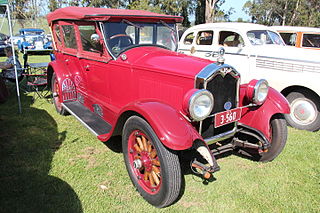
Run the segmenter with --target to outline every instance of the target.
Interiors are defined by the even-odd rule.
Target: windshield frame
[[[104,40],[105,45],[110,55],[115,59],[119,57],[122,53],[130,49],[138,47],[153,46],[162,48],[176,52],[178,49],[178,43],[179,39],[178,34],[177,25],[174,21],[169,23],[162,20],[155,22],[138,22],[136,21],[132,22],[126,19],[122,19],[121,21],[116,21],[100,22],[100,25]],[[129,26],[133,27],[134,31],[130,34],[134,33],[134,39],[130,36],[133,41],[133,44],[120,50],[117,52],[113,51],[109,43],[109,39],[113,36],[118,34],[112,34],[108,28],[112,24],[122,24],[126,25],[125,30]],[[159,27],[169,28],[168,29],[171,33],[170,40],[172,43],[172,49],[166,46],[159,44],[158,35],[158,31]],[[152,32],[151,36],[152,43],[141,43],[140,37],[141,38],[140,30],[146,26],[148,27],[152,27]]]

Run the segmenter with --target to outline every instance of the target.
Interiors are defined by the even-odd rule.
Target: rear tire
[[[59,84],[55,73],[53,73],[51,81],[51,87],[52,97],[53,103],[57,112],[62,115],[68,115],[68,113],[62,105],[62,99],[61,101],[62,94],[60,92],[59,88]]]
[[[141,196],[151,204],[159,208],[165,207],[170,205],[176,201],[181,191],[181,171],[178,156],[175,152],[165,147],[160,141],[148,123],[143,119],[137,116],[131,116],[126,122],[124,126],[122,138],[122,147],[127,170],[133,184],[137,189]]]
[[[294,92],[289,93],[286,97],[290,104],[291,111],[290,114],[284,115],[289,125],[293,127],[298,129],[312,131],[316,131],[320,129],[320,98],[315,94],[305,89],[301,89],[301,90]]]

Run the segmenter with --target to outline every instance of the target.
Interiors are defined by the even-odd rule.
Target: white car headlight
[[[261,79],[256,83],[254,87],[253,98],[253,103],[259,105],[263,104],[266,99],[268,94],[269,86],[267,81],[263,79]]]
[[[211,112],[214,104],[214,102],[213,95],[207,90],[204,89],[196,91],[190,98],[189,103],[189,113],[193,120],[198,121],[204,120]]]

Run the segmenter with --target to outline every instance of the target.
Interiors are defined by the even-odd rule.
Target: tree
[[[320,26],[320,2],[317,0],[255,0],[253,1],[247,1],[245,4],[244,9],[252,18],[252,22],[268,25],[273,25],[277,24],[286,25],[294,25],[315,27]]]
[[[221,7],[225,2],[225,0],[197,0],[196,3],[197,3],[196,10],[195,24],[210,23],[217,21],[230,21],[229,16],[234,13],[234,9],[232,8],[231,8],[227,11],[222,10]]]

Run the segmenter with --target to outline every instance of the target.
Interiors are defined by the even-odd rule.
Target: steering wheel
[[[132,44],[133,42],[132,38],[128,35],[124,34],[117,34],[112,36],[111,36],[109,40],[111,41],[113,39],[121,37],[127,37],[130,41]]]
[[[133,41],[131,37],[125,34],[118,34],[111,36],[109,39],[109,44],[113,44],[112,47],[113,52],[118,53],[124,48],[129,46],[133,44]]]

